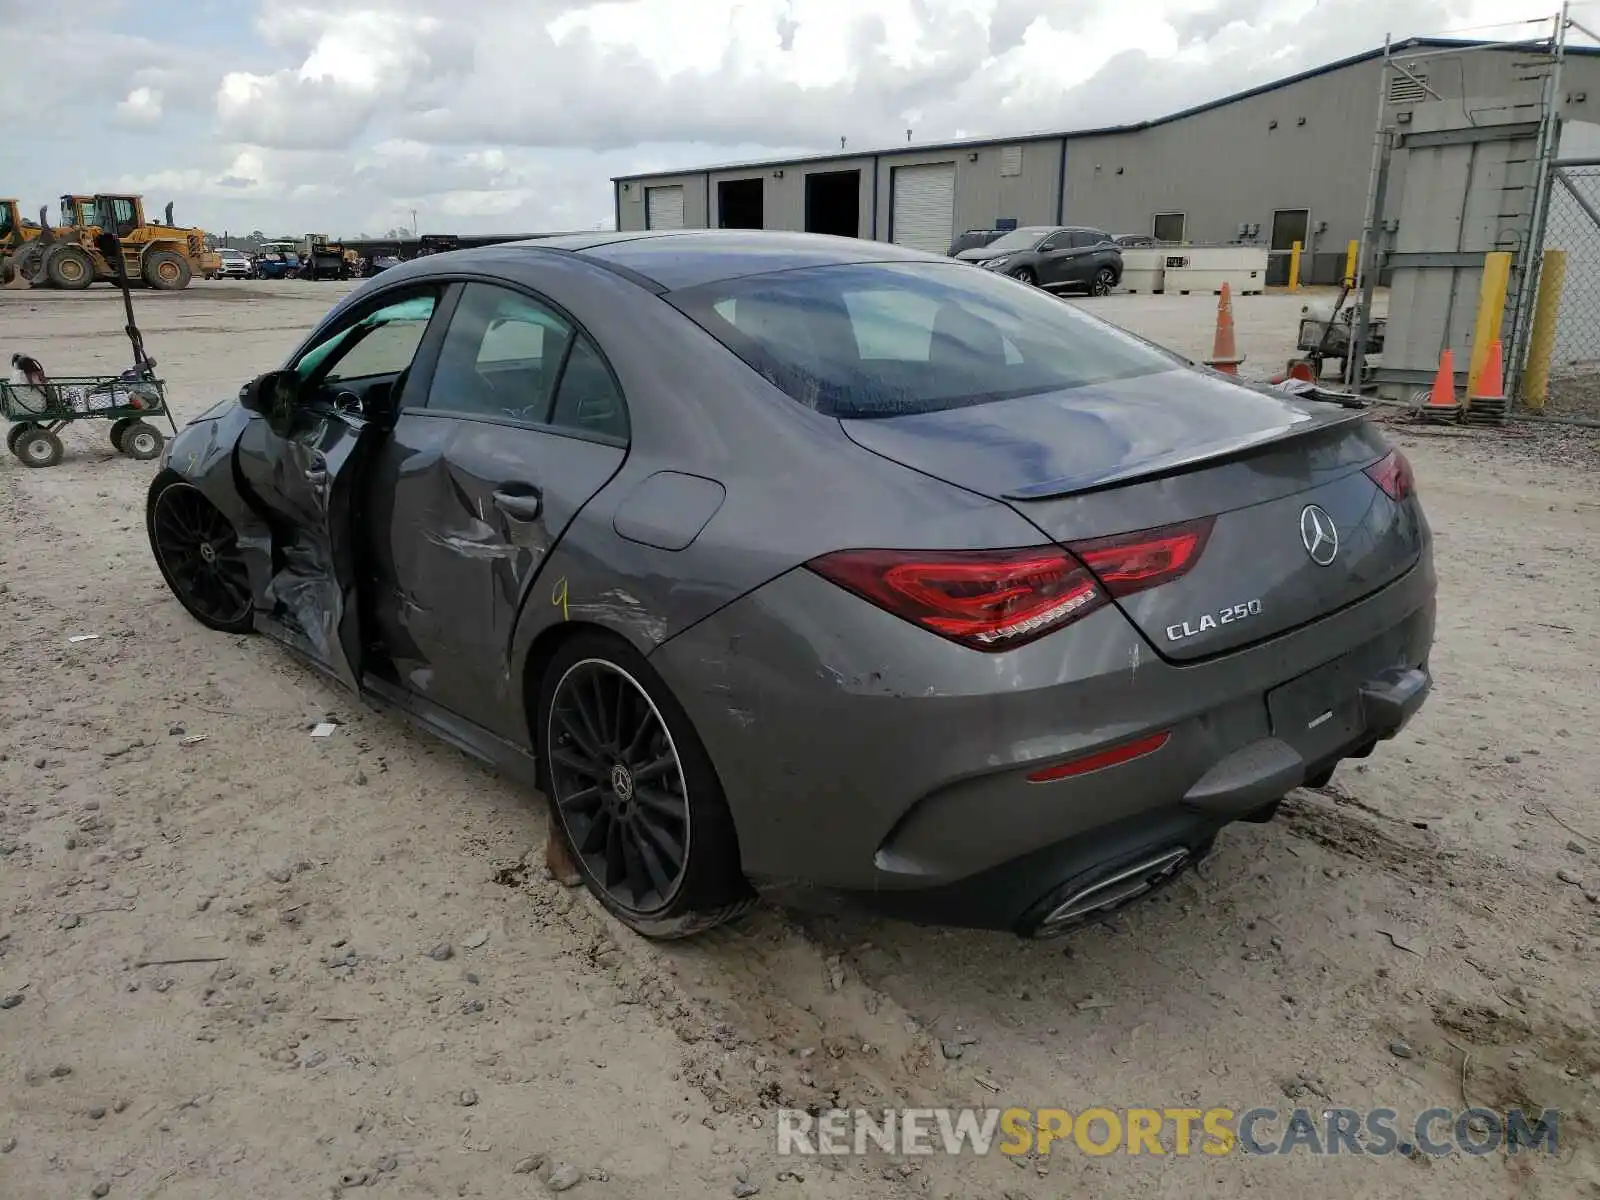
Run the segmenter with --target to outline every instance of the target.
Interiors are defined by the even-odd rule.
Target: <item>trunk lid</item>
[[[1178,370],[1049,394],[912,416],[841,422],[853,441],[887,458],[1009,504],[1050,538],[1065,545],[1207,517],[1213,520],[1203,551],[1191,569],[1171,582],[1118,599],[1120,607],[1164,658],[1184,662],[1235,649],[1318,619],[1385,586],[1415,565],[1427,540],[1426,526],[1416,501],[1394,502],[1362,471],[1389,451],[1376,429],[1357,411],[1313,403],[1189,370]]]

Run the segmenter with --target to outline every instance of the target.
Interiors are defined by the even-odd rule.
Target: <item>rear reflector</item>
[[[1392,450],[1382,459],[1364,470],[1370,479],[1393,500],[1400,501],[1415,493],[1415,481],[1411,465],[1406,457],[1398,450]]]
[[[970,648],[996,652],[1023,645],[1083,617],[1108,603],[1108,596],[1082,564],[1057,546],[987,551],[941,551],[849,550],[826,555],[807,564],[812,571],[896,615]]]
[[[1152,753],[1164,746],[1170,737],[1170,732],[1163,731],[1064,763],[1034,771],[1027,776],[1028,782],[1045,783],[1082,775],[1125,763]]]
[[[1167,583],[1184,575],[1198,562],[1212,530],[1214,518],[1206,517],[1194,521],[1077,543],[1071,546],[1073,553],[1084,562],[1113,597],[1123,597]]]

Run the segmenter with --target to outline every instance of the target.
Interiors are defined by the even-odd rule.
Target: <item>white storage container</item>
[[[1195,246],[1176,248],[1168,253],[1165,262],[1165,291],[1183,294],[1198,293],[1216,294],[1226,282],[1234,295],[1261,294],[1265,291],[1269,252],[1263,246]]]
[[[1127,247],[1122,250],[1123,269],[1119,291],[1131,293],[1160,293],[1164,286],[1165,251],[1158,247]]]

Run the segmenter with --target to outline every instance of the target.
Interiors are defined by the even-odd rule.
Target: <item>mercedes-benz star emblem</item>
[[[1300,527],[1303,545],[1312,561],[1319,566],[1328,566],[1333,562],[1339,552],[1339,536],[1337,528],[1331,516],[1320,506],[1314,504],[1305,506],[1300,517]]]
[[[619,764],[612,767],[611,782],[613,790],[619,800],[626,803],[632,799],[634,791],[634,784],[630,771],[624,766]]]

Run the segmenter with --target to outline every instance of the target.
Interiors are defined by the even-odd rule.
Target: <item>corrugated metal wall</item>
[[[767,228],[804,229],[804,178],[808,173],[854,169],[861,172],[860,235],[892,241],[893,172],[896,167],[944,162],[955,166],[955,199],[950,231],[992,227],[997,220],[1014,219],[1020,224],[1083,223],[1118,233],[1150,233],[1155,214],[1184,212],[1190,241],[1231,241],[1242,224],[1260,225],[1259,241],[1270,239],[1274,209],[1309,209],[1312,236],[1306,259],[1318,282],[1336,280],[1348,241],[1360,237],[1368,187],[1380,62],[1373,59],[1135,133],[1067,138],[1064,171],[1061,138],[994,142],[943,150],[910,149],[871,156],[636,179],[619,183],[620,229],[644,229],[643,186],[684,183],[686,225],[715,226],[716,180],[763,176]],[[1443,97],[1504,94],[1526,69],[1526,51],[1475,51],[1416,60],[1416,70]],[[1568,58],[1563,90],[1571,119],[1600,120],[1600,58],[1576,55]],[[1397,205],[1405,180],[1394,177],[1389,190]]]

